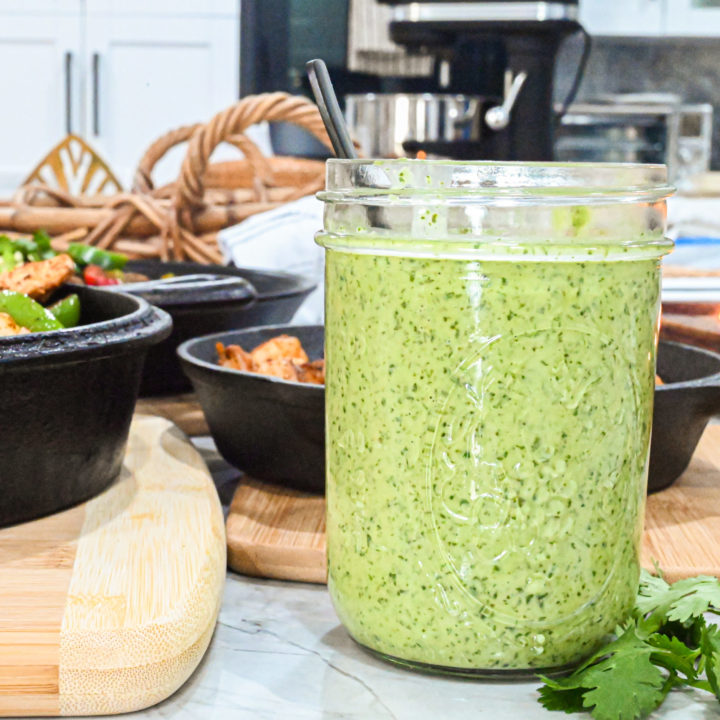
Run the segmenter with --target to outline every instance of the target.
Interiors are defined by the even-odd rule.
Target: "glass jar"
[[[463,674],[497,674],[563,667],[580,661],[631,611],[637,590],[651,423],[660,290],[659,259],[673,246],[664,236],[668,188],[664,166],[332,160],[328,164],[324,230],[317,239],[326,249],[326,392],[328,585],[338,616],[357,642],[389,660],[424,669]]]

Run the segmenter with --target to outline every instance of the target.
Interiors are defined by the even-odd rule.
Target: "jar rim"
[[[318,194],[319,199],[328,202],[363,202],[375,204],[395,203],[406,204],[426,203],[432,196],[444,202],[492,203],[512,201],[524,203],[550,203],[655,202],[665,199],[676,189],[668,183],[666,166],[661,164],[533,162],[505,161],[464,161],[402,158],[398,159],[329,159],[326,166],[326,189]]]

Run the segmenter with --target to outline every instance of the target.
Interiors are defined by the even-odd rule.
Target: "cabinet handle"
[[[72,71],[73,53],[70,51],[66,51],[64,57],[65,89],[65,116],[66,134],[72,134]]]
[[[93,134],[97,137],[100,133],[99,102],[99,73],[100,55],[98,52],[94,52],[92,56],[92,75],[93,97],[93,106],[92,110],[93,126]]]

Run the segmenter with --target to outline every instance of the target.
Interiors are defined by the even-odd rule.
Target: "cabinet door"
[[[668,6],[666,28],[665,34],[669,36],[688,37],[694,36],[699,37],[715,37],[720,35],[720,2],[716,0],[666,0]]]
[[[108,13],[117,17],[123,15],[135,18],[144,16],[185,17],[218,16],[227,17],[239,14],[239,0],[85,0],[91,13]],[[56,2],[59,0],[48,0]],[[7,2],[10,0],[1,0]]]
[[[668,0],[625,0],[621,1],[595,0],[579,0],[580,22],[591,35],[622,36],[657,36],[663,34],[664,24],[665,4]]]
[[[213,114],[236,101],[239,94],[239,14],[229,17],[154,17],[132,18],[93,12],[90,4],[87,17],[86,125],[88,139],[99,150],[125,187],[129,187],[133,173],[142,154],[150,143],[164,133],[179,126],[209,119]],[[156,168],[154,178],[157,186],[177,177],[185,146],[171,152]]]
[[[70,131],[81,133],[81,108],[80,3],[59,2],[63,12],[37,14],[12,12],[4,7],[0,20],[0,94],[4,108],[0,114],[0,194],[5,196],[19,185],[45,155]]]

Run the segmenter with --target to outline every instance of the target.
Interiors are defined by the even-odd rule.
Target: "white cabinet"
[[[640,36],[657,36],[662,34],[664,29],[665,9],[665,0],[580,0],[579,7],[579,21],[591,35]]]
[[[27,13],[9,13],[0,19],[0,96],[3,106],[0,116],[0,187],[5,194],[18,186],[44,154],[69,131],[78,129],[81,116],[80,2],[61,3],[72,12],[37,15]]]
[[[579,20],[591,35],[639,37],[643,36],[668,37],[720,37],[720,0],[579,0]]]
[[[239,92],[239,27],[237,18],[211,17],[180,18],[109,16],[89,12],[87,20],[87,56],[85,121],[86,137],[110,163],[124,186],[128,185],[141,154],[150,143],[161,134],[178,126],[205,120],[237,99]],[[176,150],[158,166],[155,175],[158,182],[175,179],[183,151]]]
[[[707,37],[720,35],[720,4],[715,0],[664,0],[667,4],[666,19],[666,35],[682,37]]]
[[[239,94],[239,0],[4,0],[0,5],[0,92],[5,107],[0,115],[0,194],[6,196],[29,174],[35,163],[70,131],[82,136],[104,157],[125,187],[129,187],[133,171],[147,145],[165,131],[184,124],[203,121],[235,101]],[[178,149],[158,165],[156,176],[159,183],[176,178],[183,150]]]

